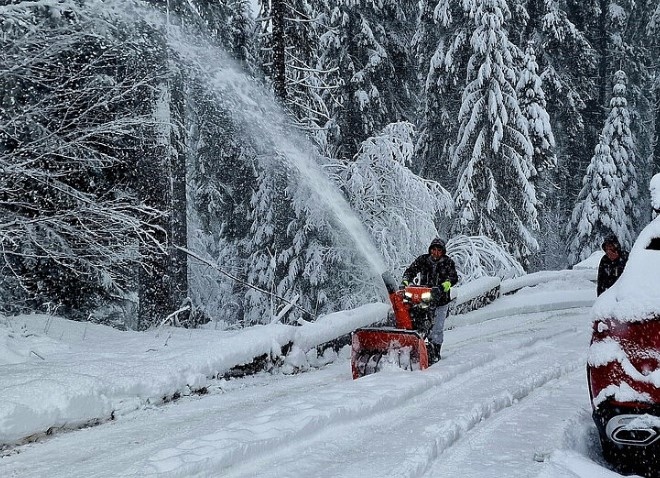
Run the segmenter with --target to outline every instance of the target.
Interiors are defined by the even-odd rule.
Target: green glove
[[[404,288],[408,286],[409,285],[409,281],[404,279],[401,284],[401,288]]]
[[[441,284],[441,285],[444,291],[445,292],[449,292],[449,291],[451,287],[451,283],[448,281],[446,281]]]

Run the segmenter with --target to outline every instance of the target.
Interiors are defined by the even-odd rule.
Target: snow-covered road
[[[618,477],[601,466],[595,430],[591,421],[585,369],[591,322],[588,308],[501,317],[477,324],[458,326],[447,332],[443,360],[424,372],[385,371],[353,382],[347,355],[317,371],[291,376],[265,375],[220,382],[209,395],[188,397],[178,402],[133,413],[97,427],[57,435],[41,443],[22,446],[0,460],[0,475],[13,477],[198,476],[249,477],[414,477],[460,476],[466,478],[505,477]]]

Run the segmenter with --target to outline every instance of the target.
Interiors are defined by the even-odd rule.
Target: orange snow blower
[[[393,307],[395,322],[395,327],[368,327],[355,330],[352,335],[352,350],[351,354],[352,372],[354,379],[377,372],[385,366],[390,365],[408,370],[419,370],[429,368],[428,356],[425,338],[417,330],[428,330],[423,324],[429,320],[427,312],[432,298],[431,288],[412,285],[399,290],[395,280],[390,274],[384,273],[382,277],[388,292]]]

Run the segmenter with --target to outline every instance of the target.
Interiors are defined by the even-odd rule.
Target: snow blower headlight
[[[432,293],[429,291],[425,292],[424,291],[421,295],[421,300],[424,302],[430,302],[432,297]]]

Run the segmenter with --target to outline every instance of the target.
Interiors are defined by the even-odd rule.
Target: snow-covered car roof
[[[643,229],[632,248],[627,264],[621,276],[613,286],[598,297],[593,306],[592,311],[595,319],[613,318],[623,321],[641,321],[656,316],[660,316],[660,215]]]

